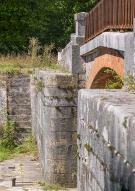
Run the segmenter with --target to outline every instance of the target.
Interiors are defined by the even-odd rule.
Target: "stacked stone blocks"
[[[127,191],[131,191],[135,190],[135,159],[134,150],[135,152],[134,143],[134,131],[135,113],[133,107],[135,103],[134,99],[134,95],[127,92],[118,91],[92,90],[81,90],[79,94],[78,111],[78,177],[78,191],[117,191],[122,190]]]
[[[5,123],[7,120],[7,118],[15,122],[17,131],[20,138],[23,137],[31,131],[31,109],[30,90],[30,77],[29,75],[21,74],[0,74],[0,78],[1,82],[0,84],[1,98],[1,108],[0,118],[1,116],[0,122]]]
[[[49,183],[58,183],[62,185],[66,185],[68,187],[72,187],[76,186],[76,171],[77,167],[76,158],[76,151],[77,147],[76,142],[76,136],[77,102],[77,87],[78,77],[67,74],[43,71],[37,71],[32,79],[31,83],[32,107],[33,108],[32,115],[32,122],[33,130],[35,133],[40,153],[40,158],[42,163],[42,167],[44,176],[44,180]],[[38,81],[42,81],[43,83],[42,90],[41,88],[39,92],[37,87]]]

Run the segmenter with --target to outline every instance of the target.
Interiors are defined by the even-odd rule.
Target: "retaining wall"
[[[78,77],[68,74],[58,73],[46,71],[36,71],[35,75],[32,77],[31,84],[32,110],[32,124],[33,130],[36,136],[44,176],[44,180],[49,183],[58,183],[64,185],[68,187],[72,187],[76,186],[76,171],[77,167],[76,156],[76,152],[77,146],[76,141],[76,133],[77,107],[77,87]]]
[[[127,92],[118,91],[92,90],[82,90],[79,92],[78,113],[78,176],[78,191],[131,191],[135,190],[135,125],[135,112],[134,108],[135,104],[135,95]]]
[[[29,75],[21,74],[0,74],[0,112],[0,125],[1,123],[3,124],[7,119],[7,117],[16,123],[16,124],[18,135],[20,138],[24,136],[31,131],[31,110],[30,91],[30,77]]]

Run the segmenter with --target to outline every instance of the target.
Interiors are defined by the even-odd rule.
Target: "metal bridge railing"
[[[116,29],[117,30],[133,29],[133,20],[135,16],[135,0],[100,0],[98,4],[89,12],[85,19],[86,28],[85,37],[85,42],[87,42],[96,36],[105,31]]]

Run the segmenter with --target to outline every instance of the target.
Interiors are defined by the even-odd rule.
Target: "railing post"
[[[80,12],[80,13],[75,14],[75,19],[76,31],[76,35],[79,36],[83,36],[84,38],[85,34],[85,18],[88,13],[84,12]]]
[[[133,20],[133,29],[135,35],[135,17]]]
[[[133,75],[135,78],[135,17],[133,20],[133,25],[134,39],[134,43],[133,41],[134,45],[134,54],[133,52],[134,57],[133,70]]]

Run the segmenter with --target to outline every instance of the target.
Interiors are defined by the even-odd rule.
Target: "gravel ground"
[[[38,182],[43,180],[42,177],[42,173],[39,161],[38,160],[34,160],[32,156],[20,156],[13,159],[4,161],[0,163],[0,191],[43,191],[43,190],[38,184]],[[16,176],[16,186],[14,187],[12,187],[12,178],[15,178]],[[77,189],[66,189],[69,191],[77,191]]]

